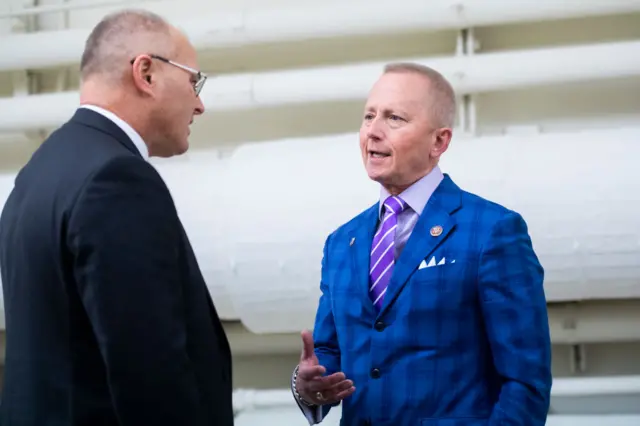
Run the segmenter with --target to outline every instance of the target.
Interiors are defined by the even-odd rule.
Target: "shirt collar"
[[[143,158],[147,161],[149,160],[149,153],[148,148],[142,138],[130,125],[113,113],[103,108],[93,105],[85,104],[80,106],[82,108],[86,108],[102,115],[106,118],[112,121],[125,132],[125,133],[131,140]]]
[[[400,194],[399,195],[400,198],[405,201],[412,210],[420,216],[429,199],[440,183],[443,180],[444,176],[439,167],[440,166],[435,166],[432,171],[417,181]],[[379,208],[379,215],[381,215],[384,201],[390,196],[389,192],[381,185]]]

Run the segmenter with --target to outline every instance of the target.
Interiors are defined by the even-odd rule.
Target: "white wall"
[[[564,84],[481,94],[477,96],[478,134],[501,133],[511,126],[538,125],[543,131],[561,130],[635,122],[640,107],[640,97],[636,96],[640,81],[639,76],[621,80]],[[455,53],[457,31],[453,30],[432,32],[427,30],[401,34],[390,34],[291,42],[206,51],[201,54],[201,68],[215,75],[237,73],[392,60],[396,58],[437,56]],[[258,110],[218,112],[196,122],[192,139],[194,149],[212,146],[230,146],[247,141],[346,132],[358,127],[363,99],[343,102],[285,106]],[[632,40],[640,39],[640,12],[616,16],[493,26],[475,29],[479,53],[520,49],[534,49],[567,45]],[[179,7],[172,1],[147,3],[149,8],[166,14],[179,21],[210,13],[213,19],[220,11],[240,6],[235,2],[185,2]],[[85,10],[69,13],[70,28],[86,28],[94,24],[106,9]],[[42,91],[53,91],[59,83],[58,71],[37,70],[35,74]],[[259,4],[260,8],[290,4],[302,5],[305,1],[266,0],[259,2],[245,2],[240,4]],[[0,93],[10,93],[6,73],[0,73]],[[48,15],[43,29],[59,28],[55,15]],[[74,66],[66,89],[77,88]],[[25,153],[17,151],[14,155],[22,162]],[[340,2],[333,0],[326,5]],[[9,159],[1,164],[13,162]]]
[[[621,125],[640,125],[640,73],[624,78],[565,83],[474,94],[467,99],[477,115],[474,130],[477,136],[531,131],[562,132],[593,128],[615,128]],[[435,31],[425,28],[403,32],[293,41],[207,50],[200,52],[201,69],[216,76],[379,61],[392,61],[399,58],[454,55],[459,31],[452,29]],[[358,128],[364,99],[355,99],[234,111],[218,111],[197,120],[193,130],[191,157],[212,149],[230,151],[246,142],[353,132]],[[519,49],[532,49],[606,42],[640,40],[640,12],[615,15],[502,25],[489,25],[473,30],[478,54]],[[235,380],[237,386],[264,388],[286,387],[289,373],[297,358],[298,336],[292,333],[266,340],[281,342],[275,348],[261,336],[252,336],[235,325],[228,325],[235,355]],[[565,338],[554,347],[554,371],[557,376],[623,374],[640,374],[640,342],[592,343],[586,347],[587,360],[585,371],[576,370],[573,362],[576,352]],[[164,14],[174,20],[185,22],[196,17],[214,19],[224,11],[258,7],[262,9],[305,5],[318,7],[318,2],[309,0],[255,0],[251,1],[189,0],[180,5],[175,1],[135,3]],[[28,74],[34,94],[77,89],[77,64],[63,68],[0,73],[0,97],[7,97],[24,88],[18,82]],[[42,139],[41,132],[31,132],[0,135],[0,170],[8,174],[16,171]],[[63,28],[90,28],[107,12],[120,6],[42,15],[32,23],[40,30],[55,30]],[[21,22],[0,17],[0,45],[10,29]],[[0,15],[28,2],[12,0],[0,2]],[[339,11],[341,2],[333,0],[321,4]],[[388,2],[370,1],[370,8],[390,7]],[[55,5],[59,0],[47,0],[43,5]],[[627,55],[640,55],[639,51],[628,51]],[[604,140],[601,149],[608,149]]]

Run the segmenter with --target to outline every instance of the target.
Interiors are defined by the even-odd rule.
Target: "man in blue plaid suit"
[[[386,425],[457,426],[538,426],[546,423],[551,387],[551,350],[542,268],[534,252],[525,221],[518,213],[460,189],[438,166],[438,160],[450,143],[455,113],[455,98],[450,84],[435,70],[415,64],[394,64],[387,67],[370,92],[359,136],[363,159],[369,177],[381,184],[380,201],[337,229],[326,240],[322,264],[321,293],[313,335],[304,330],[302,356],[293,373],[291,385],[294,397],[311,425],[321,422],[332,406],[342,403],[342,426]]]

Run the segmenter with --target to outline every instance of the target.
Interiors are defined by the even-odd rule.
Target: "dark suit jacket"
[[[148,426],[224,426],[233,424],[230,350],[227,340],[166,184],[154,168],[142,158],[130,139],[115,123],[92,111],[80,108],[71,120],[50,136],[19,173],[0,219],[0,262],[6,314],[6,362],[0,414],[2,426],[100,426],[105,425]]]

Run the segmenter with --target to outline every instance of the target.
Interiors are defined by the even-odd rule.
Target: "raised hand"
[[[331,404],[338,402],[352,394],[355,390],[352,381],[346,379],[344,372],[337,372],[328,376],[323,376],[327,370],[320,364],[315,354],[312,333],[305,329],[301,334],[303,345],[296,382],[296,387],[300,395],[306,402],[318,405]]]

